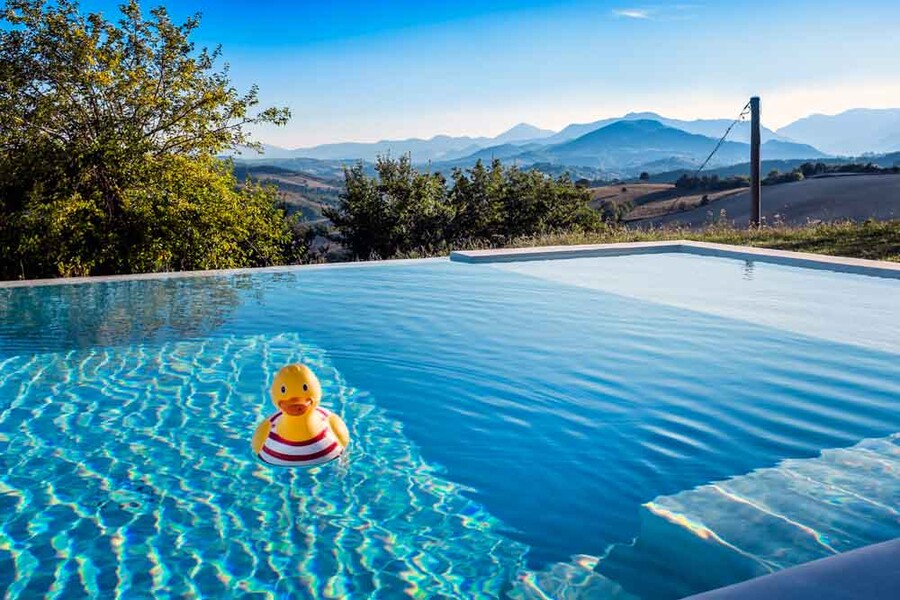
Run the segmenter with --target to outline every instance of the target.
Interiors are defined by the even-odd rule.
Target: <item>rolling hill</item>
[[[827,165],[842,165],[850,163],[858,163],[863,164],[870,163],[883,168],[888,168],[900,165],[900,151],[889,154],[846,158],[819,158],[814,162],[821,162]],[[761,161],[761,171],[764,176],[774,169],[783,173],[791,171],[809,160],[805,159],[772,159]],[[746,161],[732,165],[704,170],[703,174],[711,176],[716,175],[722,178],[736,176],[750,176],[750,163]],[[661,172],[651,171],[650,182],[657,183],[673,183],[683,175],[694,175],[695,169],[679,168]]]
[[[762,213],[767,222],[781,221],[787,224],[800,225],[812,221],[826,221],[841,219],[861,221],[871,218],[882,220],[891,219],[900,219],[900,175],[880,174],[876,175],[847,175],[810,178],[800,182],[762,187]],[[695,208],[658,217],[632,222],[633,225],[644,226],[678,225],[692,227],[701,227],[718,217],[723,209],[727,219],[744,226],[749,220],[750,206],[749,192],[745,190]]]
[[[288,212],[296,211],[301,213],[306,221],[315,222],[323,220],[322,209],[327,206],[335,206],[343,189],[343,181],[322,178],[306,173],[269,165],[258,165],[243,163],[237,163],[234,172],[239,181],[244,182],[249,178],[264,184],[273,184],[278,188],[279,198],[286,206]]]

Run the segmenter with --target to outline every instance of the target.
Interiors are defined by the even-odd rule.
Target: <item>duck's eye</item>
[[[282,385],[284,386],[281,386],[281,392],[282,394],[286,393],[286,386]]]
[[[306,391],[308,390],[308,385],[304,383],[303,386],[303,390]]]

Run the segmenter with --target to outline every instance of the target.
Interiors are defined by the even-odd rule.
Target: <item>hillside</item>
[[[265,184],[273,184],[278,187],[280,200],[286,205],[289,211],[299,211],[305,220],[315,222],[323,219],[322,213],[323,207],[336,205],[342,190],[343,181],[329,180],[305,173],[268,165],[235,164],[235,175],[242,182],[249,178]]]
[[[791,225],[800,225],[813,221],[828,221],[842,219],[861,221],[871,218],[882,220],[900,219],[900,175],[849,175],[811,178],[800,182],[762,187],[763,216],[768,223],[781,222]],[[726,219],[742,226],[749,222],[750,206],[749,191],[742,190],[724,198],[696,208],[659,217],[636,221],[634,225],[647,226],[676,225],[692,227],[700,227],[719,217],[721,211],[725,211]]]
[[[830,165],[845,165],[849,163],[865,164],[869,163],[884,168],[900,166],[900,152],[873,156],[865,156],[846,158],[818,158],[814,162]],[[765,175],[774,170],[782,172],[789,172],[805,163],[810,162],[809,159],[766,159],[761,161],[761,172]],[[734,176],[750,176],[750,163],[745,161],[740,163],[722,167],[704,169],[704,175],[716,175],[722,178]],[[650,183],[673,183],[683,175],[693,175],[696,169],[684,168],[678,168],[673,170],[661,171],[648,169],[650,173]],[[769,155],[763,153],[764,158]]]
[[[608,217],[614,216],[624,223],[673,213],[708,204],[742,191],[741,189],[726,190],[714,192],[708,191],[684,191],[670,184],[629,183],[591,188],[591,206]]]
[[[322,160],[294,157],[296,158],[260,159],[254,160],[234,159],[235,168],[251,169],[268,166],[292,172],[302,173],[325,181],[334,184],[343,182],[344,168],[354,164],[358,161]],[[366,168],[371,172],[372,164],[365,163]]]

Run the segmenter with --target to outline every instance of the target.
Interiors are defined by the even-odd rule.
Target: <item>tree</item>
[[[379,157],[376,162],[377,178],[371,178],[366,175],[362,163],[345,170],[345,190],[336,208],[326,208],[322,213],[330,219],[340,234],[341,241],[355,258],[385,258],[421,250],[427,251],[439,246],[443,241],[450,222],[450,208],[446,200],[445,180],[437,173],[421,173],[412,167],[409,154],[396,160],[386,157]]]
[[[492,235],[501,234],[504,209],[502,198],[506,181],[500,160],[494,159],[489,170],[479,159],[471,170],[455,169],[451,177],[453,184],[449,192],[449,201],[452,211],[450,238],[456,241],[490,239]]]
[[[267,123],[283,125],[290,116],[286,108],[259,109],[257,87],[240,94],[230,83],[227,67],[216,70],[221,48],[196,50],[190,38],[200,23],[198,15],[176,25],[161,6],[144,15],[137,0],[121,5],[119,21],[111,23],[101,13],[82,14],[75,0],[9,0],[0,11],[0,273],[4,277],[104,274],[133,271],[267,265],[297,257],[290,224],[274,206],[275,190],[252,185],[239,187],[228,165],[214,158],[227,148],[252,145],[246,126]]]
[[[496,159],[488,169],[479,161],[469,170],[453,170],[450,187],[440,174],[419,172],[413,167],[408,155],[396,160],[381,156],[376,163],[376,178],[367,177],[362,164],[345,170],[346,191],[336,209],[326,209],[325,214],[334,224],[342,243],[355,258],[388,258],[399,255],[434,252],[473,242],[492,244],[497,237],[509,238],[562,230],[585,230],[597,228],[601,223],[600,215],[588,206],[589,192],[576,186],[567,175],[554,179],[535,170],[523,171],[516,168],[505,168]]]
[[[639,179],[642,181],[649,181],[650,178],[650,174],[645,171],[640,173]]]

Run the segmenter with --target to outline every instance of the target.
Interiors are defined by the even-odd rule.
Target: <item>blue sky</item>
[[[835,113],[848,108],[900,106],[900,73],[895,62],[900,53],[900,1],[715,1],[653,2],[471,0],[466,2],[384,1],[307,2],[294,0],[144,0],[148,7],[162,2],[179,18],[199,9],[204,18],[196,41],[201,44],[221,43],[235,82],[242,88],[256,82],[266,103],[292,108],[293,120],[286,128],[259,130],[260,140],[289,148],[336,141],[367,141],[436,135],[494,135],[521,121],[552,129],[641,109],[681,118],[734,116],[753,93],[763,96],[763,123],[774,128],[813,112]],[[109,10],[117,1],[83,0],[85,8]]]

